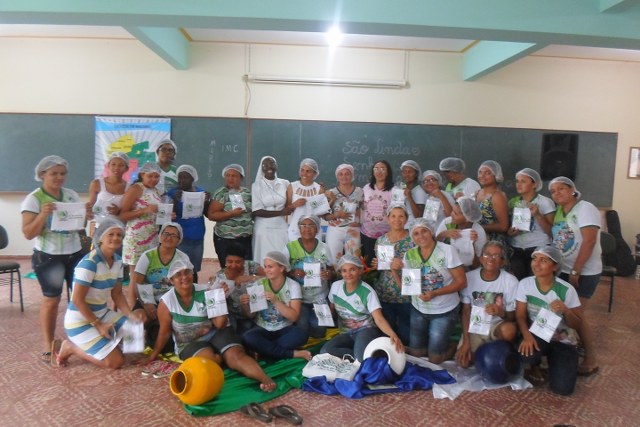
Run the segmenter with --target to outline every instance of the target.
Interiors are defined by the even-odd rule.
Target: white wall
[[[0,112],[244,117],[264,118],[384,122],[550,129],[619,133],[612,208],[619,211],[625,239],[633,246],[635,234],[640,232],[639,197],[640,180],[626,179],[629,147],[640,146],[640,127],[634,117],[640,109],[640,63],[528,57],[473,82],[461,81],[461,55],[455,54],[357,49],[344,49],[332,55],[324,48],[229,44],[197,43],[192,45],[190,69],[186,71],[176,71],[135,40],[96,40],[0,38]],[[242,76],[249,72],[256,73],[343,77],[374,79],[399,79],[407,75],[411,87],[401,90],[273,85],[250,85],[250,100]],[[28,255],[32,246],[20,233],[20,203],[25,194],[0,193],[2,224],[9,230],[10,246],[3,254]],[[205,257],[213,257],[209,223]]]

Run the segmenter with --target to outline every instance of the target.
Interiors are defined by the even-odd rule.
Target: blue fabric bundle
[[[310,391],[328,395],[335,395],[339,394],[352,399],[360,398],[374,394],[393,392],[402,392],[416,390],[430,390],[434,384],[450,384],[456,381],[446,370],[434,371],[430,369],[411,364],[407,365],[401,376],[396,374],[391,369],[386,358],[372,358],[365,359],[356,375],[352,381],[337,379],[331,385],[324,376],[307,379],[302,385],[302,390]]]

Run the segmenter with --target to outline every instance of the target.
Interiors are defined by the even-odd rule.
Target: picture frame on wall
[[[640,179],[640,147],[631,147],[630,150],[629,159],[628,178],[633,179]]]

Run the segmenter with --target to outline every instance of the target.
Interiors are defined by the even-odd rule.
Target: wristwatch
[[[579,272],[575,270],[571,270],[570,273],[571,276],[579,276],[580,274]]]

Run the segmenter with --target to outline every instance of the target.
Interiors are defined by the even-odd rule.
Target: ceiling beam
[[[475,80],[482,76],[494,71],[511,63],[518,59],[544,47],[533,43],[496,42],[486,41],[480,41],[467,50],[464,54],[463,61],[463,76],[464,80],[469,81]]]
[[[179,29],[173,28],[143,27],[123,27],[130,33],[174,68],[180,70],[184,70],[188,68],[189,62],[188,58],[189,44],[187,39]]]
[[[604,12],[612,13],[621,12],[630,8],[630,7],[638,5],[640,2],[639,0],[599,0],[599,11]]]

